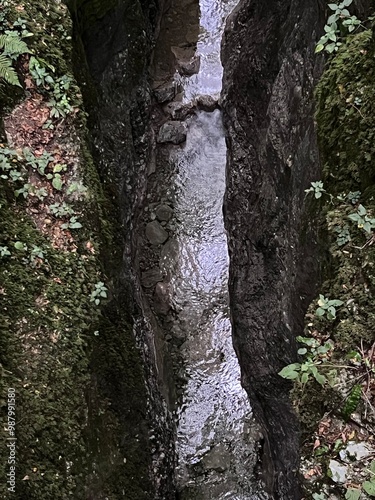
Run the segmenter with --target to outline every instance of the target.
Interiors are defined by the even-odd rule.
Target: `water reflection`
[[[191,495],[182,498],[222,499],[227,498],[252,499],[253,484],[250,472],[253,466],[254,456],[250,421],[251,411],[246,394],[240,383],[240,369],[232,346],[230,321],[228,315],[228,254],[222,214],[222,203],[225,186],[226,148],[220,110],[211,113],[199,112],[190,120],[186,147],[175,155],[174,161],[178,166],[176,215],[179,220],[177,235],[179,250],[178,265],[172,279],[174,308],[178,313],[178,325],[185,333],[185,341],[181,348],[187,382],[182,402],[177,411],[178,426],[177,449],[179,463],[177,478],[179,490],[191,489]]]

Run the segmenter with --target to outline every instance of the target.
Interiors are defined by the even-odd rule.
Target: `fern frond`
[[[25,42],[17,35],[2,34],[0,37],[0,48],[2,48],[5,54],[11,56],[17,56],[24,53],[31,53],[27,46]]]
[[[4,80],[8,83],[12,85],[19,86],[21,86],[16,72],[12,66],[12,62],[9,57],[3,54],[0,54],[0,78]]]

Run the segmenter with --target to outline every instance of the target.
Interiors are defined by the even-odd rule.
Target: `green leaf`
[[[345,7],[347,7],[351,5],[353,1],[354,0],[343,0],[342,5]]]
[[[314,376],[316,380],[319,384],[323,386],[326,382],[327,381],[326,377],[318,372],[319,373],[314,374]]]
[[[12,62],[10,58],[3,54],[0,54],[0,79],[4,80],[11,85],[21,87],[21,85],[18,79],[18,76],[16,72],[12,66]]]
[[[309,375],[306,371],[305,373],[302,373],[301,378],[301,383],[303,384],[307,383]]]
[[[328,36],[330,40],[333,40],[331,41],[336,42],[337,38],[335,32],[330,32]]]
[[[314,338],[308,337],[297,336],[297,341],[311,347],[316,346],[317,342]]]
[[[315,53],[319,53],[320,52],[324,49],[324,45],[320,43],[320,44],[317,45],[315,49]],[[306,191],[308,191],[307,189]]]
[[[82,224],[77,221],[77,222],[70,223],[69,226],[72,229],[77,229],[82,228]]]
[[[325,310],[323,308],[319,307],[316,311],[316,313],[315,314],[320,317],[324,315],[325,314]]]
[[[326,47],[326,51],[329,53],[333,53],[336,47],[336,44],[333,42],[329,44]]]
[[[303,355],[307,353],[307,349],[305,348],[301,348],[297,350],[298,354]]]
[[[23,242],[18,241],[14,243],[14,247],[18,250],[24,251],[25,250],[25,246]]]
[[[365,207],[361,204],[358,207],[358,212],[361,216],[366,215],[367,211]]]
[[[337,4],[328,4],[328,6],[331,10],[335,11],[339,8]]]
[[[361,495],[361,490],[357,489],[350,488],[346,491],[345,498],[347,500],[359,500],[359,499]]]
[[[62,188],[62,181],[60,176],[55,176],[52,181],[52,183],[53,187],[57,190],[61,190]]]
[[[336,299],[334,300],[330,300],[329,303],[330,306],[340,306],[344,304],[344,302],[340,300]]]
[[[370,222],[365,222],[365,225],[364,223],[363,228],[366,232],[371,233],[372,231],[372,224],[371,226]]]
[[[375,496],[375,482],[369,481],[365,481],[362,486],[366,493],[367,493],[372,496]]]
[[[286,379],[292,380],[298,378],[298,372],[291,368],[291,367],[295,365],[289,365],[285,367],[277,374],[280,376]]]

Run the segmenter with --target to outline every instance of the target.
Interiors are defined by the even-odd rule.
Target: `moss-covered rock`
[[[317,110],[316,116],[320,151],[323,168],[323,183],[325,192],[316,204],[316,216],[321,225],[321,234],[327,257],[322,268],[322,285],[319,291],[325,298],[342,300],[342,305],[337,307],[336,318],[317,317],[318,298],[311,305],[307,317],[306,335],[310,335],[323,342],[329,338],[334,344],[334,350],[327,360],[316,366],[323,372],[335,369],[338,377],[333,387],[319,388],[315,381],[311,381],[303,388],[297,386],[292,395],[300,414],[304,439],[304,464],[311,468],[315,466],[311,458],[311,449],[316,449],[316,461],[320,462],[320,478],[326,485],[325,490],[344,497],[346,489],[331,485],[327,468],[328,458],[335,458],[338,452],[335,442],[337,433],[357,438],[358,427],[346,423],[348,415],[342,416],[346,398],[357,383],[362,384],[363,404],[356,410],[362,413],[362,418],[366,420],[366,400],[371,400],[372,375],[367,371],[366,363],[372,365],[371,348],[375,339],[374,264],[375,252],[373,243],[375,224],[371,222],[375,215],[375,150],[374,145],[375,119],[375,43],[373,31],[370,29],[349,37],[329,62],[316,90]],[[310,484],[305,498],[311,498]],[[371,429],[371,419],[365,423]],[[358,432],[358,439],[364,439]]]
[[[14,182],[9,176],[1,179],[0,206],[0,248],[6,248],[0,260],[1,315],[0,328],[1,411],[6,418],[8,386],[15,388],[16,394],[16,499],[118,498],[145,499],[153,496],[149,480],[150,456],[146,411],[146,392],[141,358],[133,337],[133,328],[126,295],[119,297],[119,277],[122,264],[122,242],[119,234],[118,209],[114,207],[101,183],[91,154],[82,97],[73,72],[73,36],[71,19],[65,4],[51,0],[23,2],[9,0],[0,25],[0,29],[26,29],[31,35],[26,40],[35,57],[39,59],[55,81],[61,77],[69,77],[70,83],[66,96],[73,107],[66,117],[41,117],[50,110],[49,101],[54,97],[52,85],[35,85],[30,74],[27,56],[20,59],[17,65],[25,91],[16,93],[13,87],[6,87],[3,95],[2,124],[6,113],[5,127],[11,147],[17,150],[10,153],[8,145],[2,144],[0,152],[24,177]],[[29,147],[37,159],[43,153],[53,156],[46,170],[51,177],[58,162],[66,164],[61,175],[62,188],[34,169],[20,149]],[[0,497],[8,498],[6,475],[9,470],[7,447],[2,446],[0,453],[3,466],[1,470]],[[71,228],[70,215],[57,216],[51,209],[52,204],[69,206],[80,224]],[[105,283],[104,294],[96,305],[93,294],[99,282]],[[32,186],[26,199],[14,196],[15,189]],[[14,124],[29,109],[32,120]],[[74,184],[84,186],[83,194],[69,192]],[[3,438],[9,437],[6,425],[2,425]],[[35,194],[36,188],[45,190],[39,199]],[[18,28],[21,19],[26,28]]]

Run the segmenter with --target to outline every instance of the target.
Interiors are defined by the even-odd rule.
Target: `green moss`
[[[374,271],[375,249],[371,242],[373,235],[358,226],[347,216],[356,212],[360,202],[371,217],[375,216],[375,140],[375,41],[371,29],[348,38],[342,47],[329,63],[316,89],[318,138],[323,168],[323,183],[328,195],[323,195],[316,207],[316,218],[321,226],[320,237],[324,244],[324,251],[327,257],[322,268],[322,284],[318,292],[331,299],[340,299],[345,303],[338,308],[337,317],[334,321],[316,318],[317,301],[311,304],[307,318],[306,336],[312,332],[324,339],[329,338],[333,340],[335,348],[331,362],[338,365],[347,364],[346,354],[350,351],[369,348],[375,340],[375,306],[374,295],[375,275]],[[306,385],[303,392],[297,386],[293,392],[293,398],[299,411],[303,435],[310,447],[305,450],[307,458],[311,453],[312,434],[316,431],[316,425],[326,412],[340,417],[343,404],[342,392],[326,387],[322,390],[313,383]],[[338,240],[339,232],[348,229],[351,240],[343,243]],[[360,192],[359,199],[353,201],[350,192]],[[340,381],[342,387],[348,374],[342,371]],[[348,381],[349,390],[354,381]]]
[[[63,126],[74,130],[81,147],[80,177],[89,189],[89,197],[78,206],[83,228],[74,233],[77,251],[54,248],[47,236],[42,234],[26,212],[26,205],[14,199],[13,192],[4,179],[0,182],[0,245],[9,247],[11,255],[0,260],[0,335],[1,405],[2,413],[6,411],[6,387],[15,387],[17,419],[17,485],[15,499],[39,500],[46,498],[66,499],[107,498],[113,500],[127,495],[140,500],[151,498],[148,474],[151,454],[148,447],[145,411],[147,404],[141,358],[133,340],[131,319],[127,311],[129,298],[125,294],[119,302],[118,295],[124,293],[118,280],[122,258],[121,232],[116,221],[118,214],[103,189],[90,152],[85,115],[81,110],[73,120],[68,117]],[[16,2],[12,3],[10,21],[22,16],[34,35],[29,41],[36,55],[54,66],[57,74],[73,76],[72,22],[64,6],[53,1],[33,1],[24,3],[22,12],[15,10]],[[111,293],[110,301],[97,307],[89,300],[95,283],[105,278]],[[24,242],[30,250],[34,244],[42,248],[45,256],[35,267],[30,264],[28,251],[22,252],[13,248],[16,241]],[[6,498],[7,449],[3,447],[0,452],[0,460],[6,466],[1,469],[0,496]],[[13,89],[7,88],[4,97],[9,109],[15,102]],[[82,109],[81,95],[74,95],[75,101]],[[91,253],[86,246],[89,240],[96,253]],[[72,85],[72,92],[78,94],[78,86]]]
[[[349,38],[342,48],[330,63],[323,75],[317,88],[317,117],[319,144],[324,164],[323,173],[324,183],[332,194],[360,190],[368,198],[374,194],[375,133],[374,123],[375,109],[375,67],[374,63],[375,51],[375,42],[372,31],[369,30]]]

